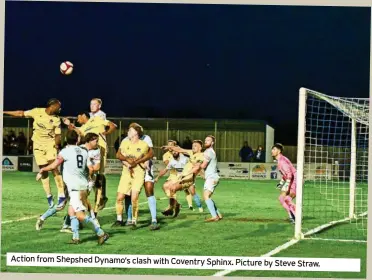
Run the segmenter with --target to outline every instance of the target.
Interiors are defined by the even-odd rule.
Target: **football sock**
[[[70,217],[71,219],[71,229],[73,233],[73,239],[79,239],[79,222],[76,216],[72,216]]]
[[[139,205],[138,198],[136,201],[132,201],[132,212],[133,210],[132,218],[133,216],[132,221],[135,222],[138,220]]]
[[[122,221],[123,209],[124,209],[123,202],[122,200],[118,201],[117,199],[116,204],[116,213],[118,218],[117,219],[118,221]],[[120,220],[119,218],[120,216]]]
[[[290,210],[290,209],[285,200],[285,197],[281,195],[280,194],[279,199],[280,203],[282,204],[283,208],[285,208],[289,215],[289,217],[291,217]]]
[[[103,235],[104,233],[102,229],[101,229],[99,224],[95,220],[88,216],[86,216],[84,220],[85,223],[93,225],[95,233],[99,236]]]
[[[127,221],[131,221],[132,219],[132,205],[131,196],[125,196],[125,209],[127,216]]]
[[[157,221],[156,216],[156,201],[155,196],[151,196],[149,197],[148,198],[148,203],[152,219],[153,223],[155,220],[155,222]]]
[[[193,199],[197,207],[200,208],[202,207],[202,205],[200,197],[199,198],[198,194],[195,194],[193,197]]]
[[[186,198],[189,208],[191,206],[192,207],[193,206],[192,201],[192,196],[189,192],[185,192],[186,196]]]
[[[55,207],[51,208],[50,208],[39,218],[44,221],[48,218],[54,215],[57,211]]]
[[[292,197],[288,196],[286,196],[286,200],[285,200],[287,204],[288,205],[290,210],[293,214],[294,216],[296,212],[296,208],[295,205],[292,201]]]
[[[205,200],[205,202],[211,215],[212,215],[212,218],[215,218],[217,215],[215,207],[213,200],[209,198],[210,199]]]
[[[54,177],[55,182],[57,187],[58,192],[58,196],[60,199],[61,201],[58,202],[60,202],[63,201],[65,198],[64,183],[61,175],[58,175]],[[63,198],[62,201],[61,198],[62,198]]]
[[[52,196],[51,191],[50,185],[50,181],[49,176],[47,178],[43,179],[41,179],[41,181],[42,185],[47,197],[48,197]]]

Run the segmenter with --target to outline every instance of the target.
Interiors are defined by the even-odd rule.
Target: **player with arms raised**
[[[295,224],[295,205],[292,201],[296,196],[296,184],[297,172],[295,168],[289,159],[282,154],[284,148],[282,144],[276,143],[272,148],[272,155],[277,161],[278,165],[278,169],[282,176],[281,182],[277,186],[280,192],[279,200],[283,207],[287,212],[289,216],[290,221]]]
[[[203,144],[202,140],[194,140],[192,146],[192,150],[188,150],[181,148],[177,146],[167,146],[161,147],[164,149],[178,152],[189,156],[190,160],[186,165],[177,182],[175,182],[168,186],[170,192],[170,196],[173,197],[175,193],[181,190],[188,189],[193,196],[195,202],[201,213],[202,209],[200,198],[196,193],[195,188],[195,179],[200,170],[199,166],[203,161],[203,153],[201,152]],[[174,209],[174,216],[172,217],[177,217],[180,211],[180,205],[176,199],[172,199],[172,201],[167,210],[162,213],[165,215],[171,215]]]
[[[24,117],[33,119],[33,133],[32,137],[33,145],[33,154],[36,162],[40,169],[53,162],[57,156],[57,150],[59,149],[61,142],[61,122],[58,116],[61,109],[61,102],[56,99],[50,99],[47,104],[46,108],[36,108],[26,111],[4,111],[4,114],[10,115],[16,117]],[[65,193],[65,187],[62,178],[58,169],[51,169],[58,191],[58,198],[59,196],[57,207],[60,210],[64,208],[66,200]],[[54,207],[53,197],[50,186],[50,182],[48,172],[44,171],[41,178],[42,185],[46,194],[48,203],[50,208]]]
[[[146,157],[150,150],[148,144],[144,141],[140,139],[142,135],[142,127],[137,124],[131,124],[128,131],[128,138],[123,140],[117,153],[117,158],[124,163],[122,173],[118,187],[117,196],[116,207],[117,219],[113,226],[123,226],[122,216],[123,214],[123,201],[125,196],[129,194],[132,202],[132,212],[131,225],[134,230],[138,222],[139,203],[139,195],[143,187],[146,173],[146,168],[142,162]]]
[[[106,136],[112,133],[116,129],[116,125],[109,121],[105,120],[98,116],[90,118],[89,113],[82,112],[84,113],[79,114],[77,120],[81,127],[76,127],[68,120],[64,118],[64,123],[69,126],[69,129],[73,129],[78,132],[80,136],[84,137],[87,133],[92,132],[99,135],[99,139],[98,146],[99,144],[101,158],[100,163],[100,169],[95,187],[96,187],[96,201],[94,209],[95,216],[97,216],[98,211],[104,209],[105,206],[108,200],[106,196],[106,186],[105,169],[107,154],[107,147]],[[108,130],[105,129],[108,128]]]
[[[189,160],[187,157],[180,153],[175,151],[169,152],[168,150],[167,154],[168,153],[172,155],[171,159],[167,157],[167,163],[166,168],[160,171],[156,179],[155,178],[155,183],[169,171],[170,172],[169,176],[164,184],[162,189],[169,199],[169,206],[174,204],[174,200],[176,200],[176,196],[175,192],[171,197],[170,186],[178,181],[184,169]],[[166,210],[162,212],[165,216],[173,215],[173,210],[170,209],[170,206]]]
[[[88,133],[85,138],[85,143],[82,145],[80,147],[88,151],[88,160],[87,165],[89,169],[89,178],[91,178],[91,173],[92,175],[95,170],[99,170],[99,160],[97,164],[97,156],[99,158],[99,149],[97,149],[98,135],[92,133]],[[44,222],[50,217],[55,215],[59,210],[55,207],[48,209],[37,221],[36,226],[36,230],[41,230]],[[61,230],[62,232],[73,233],[69,230],[70,222],[70,218],[68,215],[64,217],[64,224]],[[87,198],[88,193],[84,187],[81,191],[82,200],[86,208],[90,208],[90,204]],[[91,215],[93,219],[95,217]],[[97,154],[98,151],[98,156]]]
[[[163,164],[164,162],[165,166],[168,166],[169,162],[173,160],[174,157],[171,151],[166,151],[163,155],[162,160],[163,158]],[[187,199],[188,205],[190,210],[193,210],[192,197],[194,197],[190,193],[188,189],[186,189],[184,190],[186,197],[186,201]],[[169,140],[167,145],[170,146],[176,146],[177,142],[173,140]],[[170,170],[171,173],[176,171],[174,171],[174,170]]]
[[[88,151],[84,148],[77,146],[80,139],[76,131],[68,131],[66,138],[67,145],[59,154],[56,160],[51,164],[41,169],[37,176],[37,179],[41,178],[43,172],[55,169],[63,163],[64,163],[63,175],[63,179],[67,187],[70,200],[69,205],[68,212],[71,219],[71,224],[73,235],[71,242],[73,244],[80,244],[79,231],[79,221],[94,225],[94,230],[98,237],[98,242],[101,246],[109,237],[100,227],[98,223],[96,223],[94,219],[85,215],[86,208],[81,199],[81,191],[87,190],[88,184],[88,173],[89,173],[87,165],[88,155]]]

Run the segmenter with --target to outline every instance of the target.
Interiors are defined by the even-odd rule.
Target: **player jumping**
[[[292,164],[290,160],[282,154],[284,148],[282,144],[276,143],[272,148],[272,155],[277,161],[278,165],[278,169],[282,176],[281,182],[277,186],[280,192],[279,200],[283,207],[288,213],[291,223],[295,223],[295,205],[292,201],[296,196],[296,184],[297,172],[295,168]]]
[[[162,160],[163,158],[163,164],[164,162],[165,166],[168,166],[169,162],[173,160],[174,156],[173,156],[172,152],[167,150],[163,155]],[[184,191],[185,193],[187,202],[190,210],[194,211],[193,207],[192,200],[193,195],[191,194],[190,193],[188,189],[185,189]],[[169,140],[168,142],[168,146],[176,146],[176,141],[173,140]],[[170,171],[171,173],[173,172],[171,171]]]
[[[90,117],[93,118],[98,116],[102,118],[104,120],[106,120],[106,114],[101,110],[102,104],[102,100],[98,98],[93,98],[90,103]]]
[[[81,198],[84,205],[87,209],[93,219],[95,219],[94,209],[92,207],[89,199],[89,195],[95,184],[97,171],[98,173],[100,169],[100,158],[101,160],[100,151],[98,144],[99,136],[94,133],[88,133],[80,142],[80,147],[84,149],[88,150],[88,157],[87,166],[89,170],[88,190],[81,190]],[[64,217],[64,223],[62,227],[61,232],[72,233],[71,228],[70,219],[69,215]]]
[[[33,145],[33,154],[36,162],[40,169],[52,163],[57,158],[57,150],[59,149],[61,142],[61,122],[58,116],[61,110],[61,102],[56,99],[50,99],[47,104],[46,108],[37,108],[27,111],[4,111],[4,114],[10,115],[16,117],[22,117],[31,118],[34,120],[33,125],[33,133],[32,137]],[[51,169],[58,191],[58,200],[57,209],[62,210],[66,204],[65,187],[60,172],[56,169]],[[41,182],[47,197],[47,200],[50,208],[54,207],[53,197],[50,186],[50,182],[48,172],[42,172]]]
[[[183,171],[180,176],[178,181],[173,183],[169,185],[170,196],[173,197],[175,193],[181,190],[188,189],[193,196],[195,202],[201,213],[202,211],[202,207],[200,197],[196,194],[195,189],[195,179],[200,170],[199,166],[203,161],[203,154],[201,151],[204,143],[200,140],[194,140],[192,146],[192,150],[186,150],[181,148],[177,146],[165,146],[161,148],[169,150],[188,155],[190,158],[189,162],[185,166]],[[177,217],[180,211],[180,205],[177,200],[172,198],[169,206],[167,210],[162,213],[165,215],[171,215],[174,209],[174,216],[172,217]]]
[[[78,132],[80,136],[83,136],[90,132],[92,132],[100,136],[98,144],[99,145],[101,158],[100,163],[100,169],[95,187],[96,195],[94,211],[95,216],[97,216],[99,210],[103,210],[108,200],[106,196],[106,184],[105,169],[107,154],[107,147],[106,136],[112,133],[116,129],[116,125],[111,122],[107,120],[103,120],[103,118],[98,116],[90,118],[89,113],[82,112],[84,113],[79,114],[77,120],[81,127],[75,127],[68,119],[64,119],[64,123],[68,125],[69,129],[73,129]],[[105,129],[108,128],[108,130]]]
[[[176,200],[176,192],[171,196],[170,190],[170,186],[178,181],[183,171],[189,160],[187,157],[180,153],[175,151],[168,151],[167,153],[171,154],[173,158],[167,158],[167,163],[166,168],[160,171],[156,179],[155,178],[155,183],[169,171],[170,174],[166,181],[163,185],[163,190],[169,199],[169,205],[172,205],[174,200]],[[173,215],[173,210],[169,211],[170,207],[168,206],[166,210],[162,212],[165,216]]]
[[[63,175],[63,179],[67,186],[69,197],[70,198],[68,212],[71,219],[71,224],[73,233],[73,237],[71,241],[72,244],[80,244],[79,231],[79,221],[82,222],[93,225],[94,230],[98,237],[98,244],[102,244],[109,238],[108,234],[103,231],[98,223],[96,223],[94,219],[85,215],[86,209],[81,199],[81,191],[87,189],[88,185],[88,169],[87,165],[88,155],[88,151],[81,147],[77,146],[80,139],[76,131],[72,130],[67,132],[66,141],[67,141],[67,145],[59,154],[56,160],[51,164],[41,169],[37,176],[37,181],[41,178],[43,173],[55,169],[63,163],[64,163]]]

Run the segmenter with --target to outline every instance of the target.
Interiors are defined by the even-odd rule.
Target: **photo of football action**
[[[367,253],[369,149],[369,72],[371,9],[360,7],[330,7],[124,3],[10,2],[6,3],[2,173],[1,271],[19,273],[112,274],[138,275],[365,278]],[[69,20],[60,25],[61,16]]]

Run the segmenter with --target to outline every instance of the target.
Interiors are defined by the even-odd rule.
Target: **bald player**
[[[46,107],[36,108],[26,111],[4,111],[4,114],[16,117],[33,118],[33,133],[32,137],[33,145],[33,154],[36,162],[39,168],[40,169],[54,162],[57,157],[57,153],[60,148],[61,142],[61,124],[60,117],[58,116],[61,110],[61,102],[58,100],[53,98],[47,102]],[[56,207],[58,210],[62,210],[66,204],[65,187],[62,177],[58,169],[51,169],[58,191],[58,203]],[[45,192],[50,209],[54,207],[54,201],[50,186],[49,173],[50,172],[46,171],[41,174],[41,182]]]

